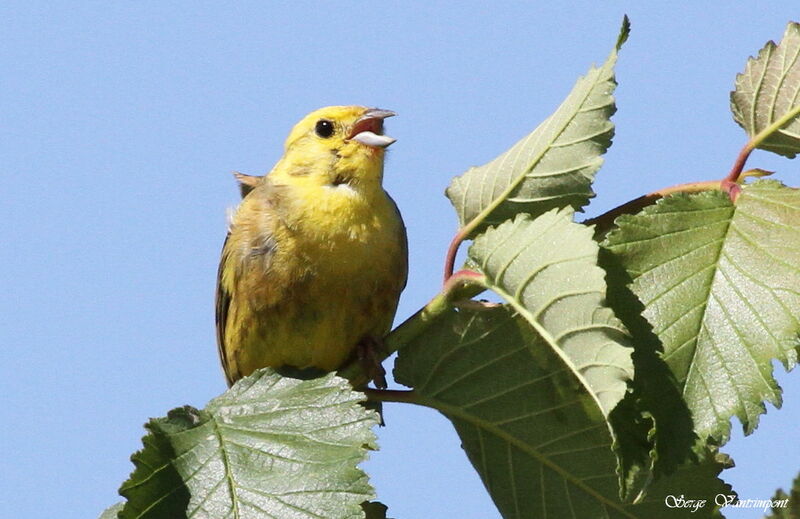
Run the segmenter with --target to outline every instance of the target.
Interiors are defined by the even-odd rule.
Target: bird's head
[[[309,114],[294,126],[285,143],[284,166],[290,166],[286,173],[297,175],[312,175],[322,180],[327,175],[332,183],[371,180],[381,181],[385,149],[396,140],[383,134],[383,120],[396,114],[387,110],[357,106],[332,106],[319,109]]]

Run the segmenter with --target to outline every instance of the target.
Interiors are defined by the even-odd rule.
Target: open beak
[[[354,140],[368,146],[376,148],[386,148],[397,140],[383,134],[383,119],[397,115],[393,111],[373,108],[366,111],[355,123],[347,140]]]

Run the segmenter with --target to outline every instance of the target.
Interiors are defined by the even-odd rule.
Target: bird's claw
[[[379,353],[382,349],[382,343],[373,337],[366,337],[359,342],[357,349],[357,355],[362,368],[369,379],[372,380],[376,388],[383,389],[387,388],[386,376],[386,372],[382,365],[379,357]]]

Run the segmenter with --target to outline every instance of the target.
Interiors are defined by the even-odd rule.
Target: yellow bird
[[[217,343],[228,385],[260,368],[289,366],[334,371],[363,349],[368,352],[391,328],[399,297],[407,279],[407,242],[405,228],[397,206],[382,187],[385,148],[396,140],[383,134],[383,119],[395,115],[392,111],[356,106],[330,106],[310,113],[293,128],[285,143],[284,155],[264,178],[238,175],[244,198],[232,215],[219,266],[216,302]]]

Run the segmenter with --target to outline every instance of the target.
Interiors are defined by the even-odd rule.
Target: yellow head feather
[[[283,180],[288,176],[305,176],[310,183],[325,184],[343,182],[382,182],[384,148],[395,140],[383,134],[383,119],[395,114],[390,111],[360,106],[332,106],[319,109],[309,114],[294,126],[285,143],[284,157],[270,174],[274,180]]]

